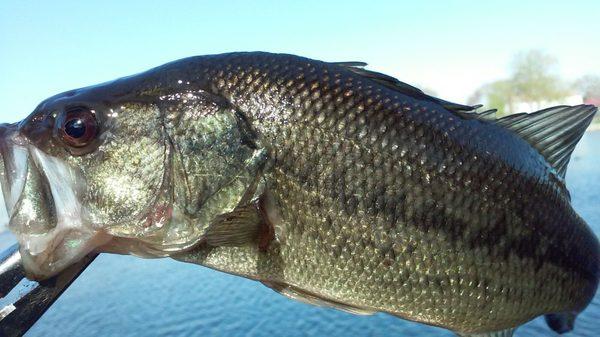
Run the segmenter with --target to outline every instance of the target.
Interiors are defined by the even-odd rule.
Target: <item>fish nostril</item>
[[[71,97],[76,95],[77,94],[77,90],[71,90],[69,91],[64,93],[64,97]]]

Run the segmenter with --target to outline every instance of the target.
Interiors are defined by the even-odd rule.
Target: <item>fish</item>
[[[255,280],[288,298],[358,314],[387,313],[407,320],[442,327],[462,336],[510,336],[521,325],[543,314],[550,328],[560,333],[573,330],[577,314],[584,310],[595,294],[600,276],[600,243],[590,228],[572,207],[565,177],[572,152],[598,110],[592,105],[558,106],[496,118],[494,111],[438,99],[391,76],[366,69],[363,62],[325,62],[293,55],[261,52],[238,52],[185,58],[130,76],[93,86],[71,90],[46,99],[22,122],[0,125],[1,210],[18,241],[27,276],[38,281],[57,274],[92,251],[134,255],[148,258],[167,257]]]

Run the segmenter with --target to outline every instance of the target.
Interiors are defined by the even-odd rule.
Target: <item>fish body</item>
[[[467,334],[511,333],[513,329],[535,317],[550,313],[559,326],[572,320],[594,297],[600,275],[600,252],[598,239],[572,208],[564,177],[571,152],[595,113],[594,106],[560,107],[498,119],[490,118],[490,112],[476,113],[473,108],[443,101],[385,75],[364,70],[359,62],[328,63],[290,55],[262,53],[234,53],[182,59],[134,76],[61,94],[46,100],[19,126],[4,126],[4,164],[29,177],[4,183],[6,208],[33,276],[41,278],[51,275],[91,249],[148,256],[168,256],[260,281],[288,297],[362,314],[382,312]]]

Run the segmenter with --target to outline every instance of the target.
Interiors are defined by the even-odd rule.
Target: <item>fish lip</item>
[[[7,124],[0,124],[0,185],[0,198],[2,199],[0,203],[0,229],[3,225],[7,227],[19,204],[25,186],[28,169],[29,154],[26,146],[27,142],[18,132],[18,123]]]

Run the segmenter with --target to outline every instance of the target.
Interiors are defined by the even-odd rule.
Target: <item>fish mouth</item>
[[[8,227],[16,237],[20,247],[20,252],[27,275],[31,279],[40,280],[53,276],[80,259],[100,245],[108,241],[109,237],[89,222],[85,209],[80,200],[80,174],[58,158],[50,156],[33,145],[20,135],[15,124],[2,124],[0,128],[0,181],[2,192],[0,196],[0,226]]]
[[[0,124],[0,185],[2,192],[0,195],[0,228],[8,228],[10,221],[23,190],[26,181],[28,152],[27,150],[16,137],[17,133],[17,124]]]

